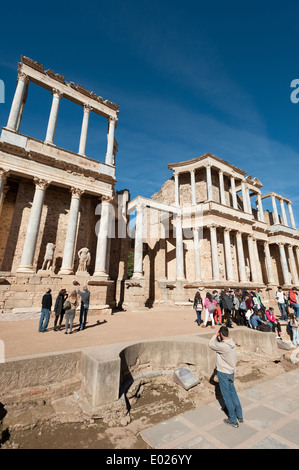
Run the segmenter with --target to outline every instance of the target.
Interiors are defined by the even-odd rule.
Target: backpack
[[[270,325],[264,324],[259,324],[258,326],[258,330],[261,331],[266,332],[270,332],[271,330],[271,329]]]
[[[66,300],[63,305],[63,309],[65,310],[69,310],[71,309],[71,305],[69,300]]]
[[[215,310],[215,304],[213,302],[209,301],[208,304],[207,310],[208,308],[209,313],[213,313]]]
[[[203,307],[201,302],[199,301],[197,301],[196,308],[196,310],[202,310]]]

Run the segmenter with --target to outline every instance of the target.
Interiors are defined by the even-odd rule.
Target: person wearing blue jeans
[[[278,303],[278,307],[280,311],[281,315],[281,320],[288,320],[288,318],[285,303],[285,295],[283,291],[281,286],[279,286],[275,297]]]
[[[239,427],[239,422],[243,423],[243,416],[242,407],[235,388],[234,380],[236,365],[236,346],[233,340],[229,338],[229,331],[227,327],[222,326],[211,339],[209,343],[209,347],[216,352],[216,366],[218,379],[221,393],[225,403],[228,413],[228,419],[224,419],[224,423],[237,428]]]
[[[41,314],[39,323],[39,327],[38,331],[41,332],[45,332],[47,328],[49,323],[50,313],[52,306],[52,300],[51,289],[48,288],[42,299],[42,303]]]

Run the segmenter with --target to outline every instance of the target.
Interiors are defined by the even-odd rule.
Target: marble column
[[[196,195],[195,178],[195,169],[194,169],[190,171],[191,181],[191,203],[192,205],[196,205]]]
[[[178,206],[180,205],[179,188],[179,175],[178,173],[174,173],[175,190],[175,205]]]
[[[293,247],[292,245],[288,245],[289,258],[290,262],[291,272],[292,277],[292,281],[294,285],[298,285],[299,281],[298,277],[296,264],[294,256]]]
[[[5,196],[6,190],[5,191],[7,178],[10,172],[9,171],[2,168],[0,168],[0,215],[1,213],[3,204]]]
[[[273,210],[274,220],[274,224],[279,224],[279,218],[277,209],[276,200],[275,196],[273,195],[271,195],[272,204]]]
[[[175,223],[176,245],[176,272],[177,280],[185,280],[184,265],[184,254],[183,237],[181,214],[176,214],[174,215],[175,219]]]
[[[268,241],[267,243],[265,240],[264,245],[264,249],[266,265],[266,268],[268,280],[268,284],[275,284],[274,274],[273,271],[273,267],[270,252]]]
[[[108,270],[107,255],[109,246],[109,242],[108,238],[109,236],[110,220],[111,198],[103,196],[101,199],[101,216],[99,228],[97,243],[96,253],[95,268],[93,276],[108,279],[109,277],[107,270]],[[135,256],[138,249],[138,245],[139,239],[135,232]],[[135,274],[135,258],[134,256],[134,277],[137,277],[137,271]],[[136,231],[137,233],[137,220],[139,222],[139,217],[136,220]],[[141,232],[141,248],[142,246],[142,230]],[[142,272],[142,257],[141,259],[141,274]],[[138,242],[136,242],[137,238]],[[142,218],[142,212],[141,215]]]
[[[108,164],[113,165],[114,159],[114,137],[117,120],[116,118],[110,117],[109,118],[109,127],[107,137],[107,149],[105,163]]]
[[[48,124],[45,141],[45,143],[50,144],[54,144],[54,138],[55,134],[58,115],[60,101],[62,96],[62,94],[59,90],[55,89],[53,89],[52,94],[53,96],[51,109]]]
[[[17,85],[10,112],[6,128],[15,132],[16,132],[20,117],[21,108],[24,101],[24,97],[29,81],[28,77],[22,72],[18,74],[18,78]]]
[[[73,268],[75,247],[77,236],[78,221],[79,217],[80,200],[83,190],[71,187],[71,191],[72,195],[68,219],[68,223],[66,236],[65,241],[63,259],[61,269],[59,274],[74,274]]]
[[[258,216],[258,220],[265,222],[263,208],[261,196],[258,192],[257,197],[257,204]]]
[[[247,282],[247,278],[246,274],[245,263],[244,252],[242,238],[242,234],[239,230],[238,232],[237,230],[236,235],[237,248],[238,258],[239,274],[240,278],[240,282]]]
[[[256,260],[254,243],[254,239],[252,235],[249,235],[247,240],[248,242],[248,248],[250,264],[251,274],[251,281],[254,282],[258,282],[258,278]]]
[[[235,183],[235,179],[232,175],[230,178],[231,184],[231,188],[232,200],[233,208],[237,209],[238,211],[238,206],[236,190]]]
[[[200,260],[199,233],[199,228],[195,227],[194,229],[193,227],[193,233],[194,253],[195,273],[195,281],[200,281],[201,279],[201,269]]]
[[[291,227],[294,229],[296,229],[296,226],[293,213],[291,202],[288,202],[288,207],[291,224]]]
[[[249,189],[246,185],[245,190],[247,198],[247,209],[248,209],[247,211],[251,214],[252,214],[252,210],[251,199]]]
[[[219,266],[218,251],[217,236],[216,225],[212,224],[207,227],[210,229],[211,253],[212,261],[212,274],[213,280],[220,280],[220,273]]]
[[[83,113],[83,117],[81,131],[79,146],[79,151],[77,152],[81,155],[85,156],[86,152],[86,148],[88,129],[90,112],[91,110],[91,106],[85,104],[84,107]]]
[[[226,268],[227,280],[229,281],[233,281],[234,279],[233,267],[232,260],[231,250],[230,233],[230,229],[226,228],[224,230],[224,246],[225,254]]]
[[[281,213],[282,214],[283,224],[286,226],[288,226],[288,224],[285,208],[284,201],[281,197],[280,199]]]
[[[258,248],[257,239],[253,238],[253,242],[255,254],[256,263],[257,277],[258,282],[263,283],[263,277],[261,265]]]
[[[208,201],[212,201],[213,200],[212,189],[212,182],[211,171],[211,167],[212,166],[208,165],[206,167],[206,176],[207,194],[207,199]]]
[[[295,249],[297,261],[298,269],[299,267],[299,247],[297,246],[295,246]],[[297,273],[298,275],[298,270]]]
[[[242,196],[243,206],[243,210],[244,212],[248,212],[248,208],[247,195],[245,182],[243,179],[241,182]]]
[[[283,274],[284,284],[290,285],[291,283],[291,278],[288,267],[285,250],[284,243],[278,243],[280,254],[280,258],[282,270]]]
[[[222,170],[219,170],[219,177],[220,195],[220,200],[221,204],[226,205],[225,189],[224,184],[224,175]]]
[[[34,178],[35,188],[35,192],[32,204],[23,250],[20,265],[17,269],[17,272],[28,273],[34,273],[35,269],[33,266],[34,258],[39,230],[45,194],[46,189],[50,182],[38,178]]]

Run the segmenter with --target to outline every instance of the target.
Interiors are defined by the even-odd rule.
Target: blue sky
[[[261,179],[263,193],[275,191],[291,199],[297,225],[299,226],[298,159],[299,104],[290,100],[292,80],[299,79],[299,5],[297,1],[213,1],[136,1],[58,2],[54,1],[50,4],[35,2],[14,2],[1,7],[0,78],[5,84],[5,103],[0,105],[0,124],[5,127],[16,84],[17,66],[21,55],[27,56],[64,75],[67,81],[73,81],[118,104],[120,108],[116,137],[119,147],[116,172],[117,182],[116,189],[130,189],[132,199],[138,195],[149,197],[172,175],[166,164],[197,157],[209,151]],[[29,93],[20,132],[44,140],[51,103],[51,94],[30,83]],[[82,108],[62,99],[54,143],[77,152],[82,118]],[[101,161],[105,159],[107,124],[106,120],[92,114],[88,136],[87,155]]]

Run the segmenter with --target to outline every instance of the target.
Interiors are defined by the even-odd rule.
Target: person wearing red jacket
[[[282,336],[281,327],[279,321],[275,318],[274,313],[274,309],[272,308],[268,308],[270,309],[266,311],[266,315],[267,321],[270,325],[272,328],[272,330],[275,334],[275,329],[277,329],[277,338],[281,338]]]
[[[298,298],[297,289],[298,288],[294,287],[290,290],[289,295],[290,306],[294,309],[294,313],[296,317],[299,317],[299,309]]]

